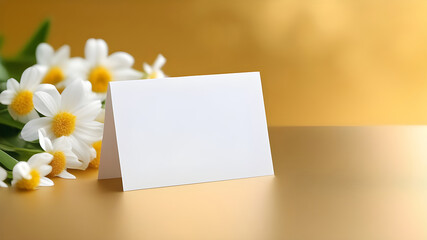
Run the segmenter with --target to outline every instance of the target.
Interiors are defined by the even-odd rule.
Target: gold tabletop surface
[[[122,192],[120,179],[97,180],[97,171],[92,169],[85,171],[71,171],[77,176],[77,180],[54,179],[55,186],[28,192],[22,192],[11,189],[0,189],[0,239],[206,239],[224,240],[229,239],[259,240],[282,239],[300,240],[304,239],[353,240],[386,239],[423,240],[427,238],[427,126],[376,126],[370,127],[273,127],[269,128],[275,176],[260,177],[126,192]]]

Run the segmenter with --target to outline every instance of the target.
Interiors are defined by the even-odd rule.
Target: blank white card
[[[274,174],[271,156],[260,76],[257,71],[247,73],[239,73],[129,81],[110,82],[106,104],[106,114],[99,172],[99,179],[122,177],[123,191],[196,183],[262,176]]]

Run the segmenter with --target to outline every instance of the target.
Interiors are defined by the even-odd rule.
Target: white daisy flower
[[[165,78],[166,76],[162,70],[161,69],[164,65],[166,62],[166,58],[161,54],[159,54],[156,59],[153,65],[151,67],[149,64],[145,63],[143,64],[143,68],[145,72],[145,78],[151,79],[160,78]]]
[[[99,122],[104,123],[105,119],[105,109],[101,109],[100,113],[98,115],[95,120]]]
[[[35,67],[30,67],[24,71],[21,77],[20,83],[16,80],[12,78],[7,81],[7,89],[0,93],[0,103],[8,106],[8,110],[13,119],[17,120],[24,123],[29,122],[27,121],[40,117],[37,113],[34,108],[33,100],[33,96],[35,92],[41,91],[50,92],[54,91],[55,87],[49,84],[40,84],[42,76],[39,69]]]
[[[89,166],[90,167],[95,168],[99,168],[100,161],[100,157],[102,144],[102,140],[101,140],[92,144],[92,148],[96,151],[96,156],[90,161]]]
[[[97,95],[99,99],[104,100],[106,96],[109,81],[132,80],[139,79],[142,77],[142,73],[133,69],[134,59],[130,54],[123,52],[115,52],[108,56],[108,47],[105,41],[101,39],[90,39],[86,42],[85,49],[85,57],[84,61],[87,68],[82,73],[81,77],[88,80],[92,85],[92,91]]]
[[[1,167],[0,168],[0,187],[7,188],[8,186],[4,181],[7,177],[7,171]]]
[[[13,169],[13,176],[12,185],[19,189],[29,190],[33,190],[40,186],[52,186],[54,185],[53,181],[46,177],[44,177],[50,173],[52,168],[49,164],[53,158],[52,154],[46,153],[39,153],[32,156],[27,162],[21,161],[16,164]]]
[[[72,148],[71,144],[67,138],[63,136],[63,137],[58,138],[52,142],[49,138],[46,137],[45,129],[39,129],[39,143],[43,150],[53,155],[53,158],[49,165],[52,167],[52,171],[49,173],[48,177],[52,177],[57,176],[62,178],[71,179],[75,179],[75,176],[68,172],[67,173],[67,168],[72,168],[77,169],[81,167],[82,163],[78,159],[76,155],[72,152]]]
[[[101,102],[98,100],[89,100],[85,95],[84,87],[82,82],[76,81],[65,88],[61,95],[56,90],[50,93],[42,92],[37,92],[34,97],[34,103],[36,110],[45,116],[40,118],[29,121],[24,127],[21,133],[21,135],[25,141],[33,141],[38,139],[38,130],[42,128],[44,129],[48,138],[53,140],[65,136],[70,142],[72,146],[72,150],[83,164],[79,169],[85,169],[88,165],[91,159],[95,157],[96,153],[89,145],[97,141],[102,138],[103,124],[95,120],[101,109]]]
[[[55,52],[53,48],[49,44],[45,43],[38,44],[36,51],[36,55],[37,63],[35,66],[41,70],[42,74],[42,83],[52,84],[61,92],[68,85],[73,81],[76,74],[83,66],[80,62],[76,60],[70,59],[70,49],[68,45],[65,45],[61,47]]]

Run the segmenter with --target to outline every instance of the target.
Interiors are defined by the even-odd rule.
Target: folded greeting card
[[[105,124],[99,171],[99,179],[122,177],[123,191],[206,182],[261,176],[274,174],[273,169],[259,72],[249,73],[240,73],[169,78],[148,80],[111,82],[107,93]]]

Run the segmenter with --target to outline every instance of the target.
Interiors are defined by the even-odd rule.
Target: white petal
[[[54,49],[48,44],[46,43],[42,43],[38,45],[36,51],[36,55],[37,63],[39,64],[46,65],[50,65],[54,53]]]
[[[91,66],[93,66],[97,64],[97,43],[95,39],[91,38],[92,39],[88,39],[85,46],[85,57]]]
[[[90,101],[97,100],[102,100],[97,97],[96,93],[92,92],[92,86],[90,82],[88,81],[82,81],[82,82],[84,86],[86,98],[86,100]]]
[[[82,81],[85,91],[88,93],[92,92],[92,85],[90,81],[86,81],[81,79],[77,79],[81,81]]]
[[[52,170],[52,166],[50,165],[42,165],[37,168],[40,173],[41,176],[45,176],[49,174]]]
[[[7,171],[1,167],[0,168],[0,182],[4,181],[7,177]]]
[[[80,57],[76,57],[69,59],[67,62],[67,66],[65,70],[65,75],[71,77],[71,79],[82,78],[86,78],[86,76],[91,66],[90,67],[89,61]]]
[[[103,39],[97,39],[97,62],[101,62],[105,60],[107,58],[108,54],[108,47],[106,43]]]
[[[87,104],[83,105],[79,108],[74,111],[74,115],[77,117],[78,121],[91,121],[95,119],[98,115],[101,110],[102,106],[101,102],[98,100],[94,101],[92,101]]]
[[[65,63],[69,59],[70,55],[70,48],[68,45],[64,45],[58,49],[55,54],[54,54],[52,63],[57,65],[61,65]]]
[[[127,69],[122,69],[113,71],[113,76],[114,80],[118,81],[123,80],[132,80],[141,79],[142,77],[142,73],[136,70],[129,68]]]
[[[27,113],[28,119],[29,120],[24,123],[26,123],[31,120],[36,119],[40,117],[38,113],[37,113],[35,109],[33,109],[33,111],[32,109],[28,115]]]
[[[7,184],[1,181],[0,182],[0,187],[5,188],[9,187],[8,186]]]
[[[9,104],[8,109],[8,111],[11,116],[14,120],[18,120],[19,116],[10,106]]]
[[[53,99],[55,103],[59,106],[61,99],[60,95],[57,89],[54,85],[50,84],[41,84],[36,88],[35,92],[36,92],[40,91],[45,92],[52,96]]]
[[[96,121],[92,121],[88,122],[84,122],[83,124],[76,125],[75,130],[73,134],[77,139],[86,143],[90,144],[94,142],[98,141],[102,139],[103,129],[104,124],[101,123]]]
[[[31,179],[32,175],[31,177],[30,171],[31,173],[31,168],[27,162],[20,161],[14,166],[12,171],[14,180],[19,180],[23,178],[27,179]]]
[[[20,90],[20,86],[17,80],[13,78],[9,78],[11,79],[8,79],[7,84],[7,89],[10,90],[17,92]]]
[[[156,70],[156,79],[163,78],[167,77],[166,76],[163,72],[162,70]]]
[[[64,170],[56,176],[66,179],[76,179],[76,177],[70,173],[65,170]]]
[[[44,177],[43,176],[40,180],[40,182],[39,186],[54,186],[54,182],[48,178]]]
[[[94,159],[97,155],[96,151],[92,146],[90,149],[91,159]]]
[[[69,111],[72,112],[81,105],[82,101],[84,100],[85,94],[83,83],[80,81],[75,81],[70,85],[65,88],[61,95],[61,110]]]
[[[29,141],[33,141],[38,139],[38,130],[41,128],[49,128],[51,123],[52,119],[47,117],[41,117],[43,118],[34,119],[30,121],[26,124],[22,130],[21,135],[24,140]]]
[[[58,89],[63,89],[67,86],[69,85],[66,85],[66,81],[70,78],[65,78],[64,80],[55,84],[55,85],[57,88]]]
[[[32,109],[28,114],[24,115],[17,115],[18,122],[19,121],[23,123],[26,123],[31,120],[39,118],[39,116],[35,109]]]
[[[44,130],[43,128],[38,130],[39,139],[39,143],[43,150],[47,152],[49,152],[53,151],[53,146],[51,141],[47,136],[45,129]]]
[[[89,39],[86,44],[85,49],[85,56],[89,63],[92,67],[101,63],[105,61],[107,57],[108,53],[108,47],[105,41],[101,39]]]
[[[49,164],[52,160],[53,159],[53,155],[49,153],[43,152],[45,153],[39,153],[35,154],[32,156],[30,158],[27,162],[31,168],[39,168],[40,166]]]
[[[145,63],[144,62],[143,67],[144,71],[148,74],[151,74],[153,71],[153,69],[149,64]]]
[[[125,52],[115,52],[108,57],[108,62],[105,64],[110,68],[114,69],[123,68],[131,68],[134,63],[134,58],[129,54]]]
[[[159,54],[156,59],[153,65],[153,69],[158,70],[162,68],[166,62],[166,58],[161,54]]]
[[[165,75],[163,71],[159,70],[158,72],[158,76],[160,76],[157,78],[163,78],[167,77],[166,73]]]
[[[58,138],[53,141],[53,149],[55,149],[55,151],[60,151],[64,152],[67,151],[71,151],[72,149],[72,147],[69,138],[65,136],[61,136],[63,137]]]
[[[20,84],[21,89],[24,89],[33,90],[40,84],[42,75],[41,76],[41,71],[36,67],[29,67],[31,68],[27,68],[23,73],[21,77]]]
[[[82,161],[83,165],[79,168],[77,169],[82,169],[82,170],[86,169],[91,159],[91,154],[89,145],[82,142],[73,137],[70,137],[72,143],[73,149],[73,151],[78,158],[78,159]]]
[[[67,168],[76,169],[81,169],[82,167],[82,162],[80,162],[75,154],[74,153],[71,155],[66,155],[67,160],[66,165]]]
[[[101,110],[98,115],[95,119],[95,120],[99,122],[104,123],[105,119],[105,109],[101,108]]]
[[[59,112],[59,104],[51,95],[46,92],[44,92],[40,91],[35,93],[33,99],[36,110],[42,114],[48,117],[52,117]]]
[[[106,92],[104,93],[96,93],[92,94],[96,97],[94,98],[102,101],[106,99]]]
[[[40,72],[42,77],[42,80],[48,72],[50,68],[50,66],[46,65],[36,64],[32,67],[36,67]]]
[[[10,105],[12,102],[16,94],[17,93],[12,90],[4,90],[4,91],[0,93],[0,103],[6,105]]]

